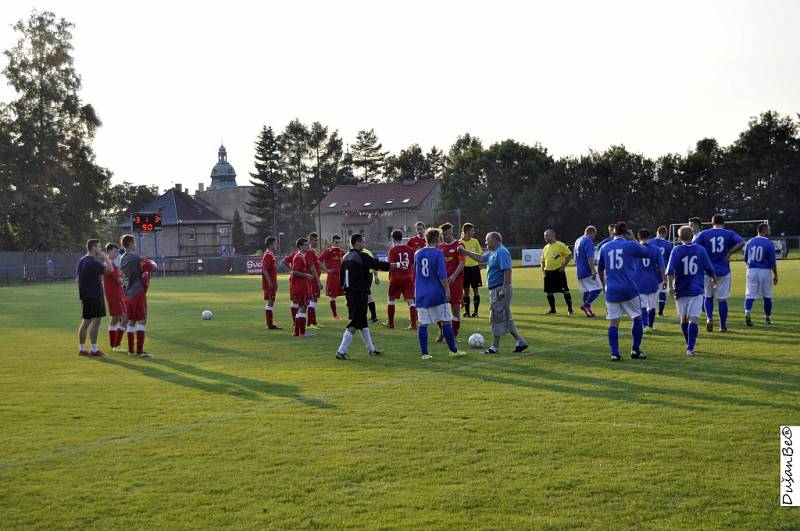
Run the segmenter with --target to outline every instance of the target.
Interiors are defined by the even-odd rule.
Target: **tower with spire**
[[[237,188],[236,177],[236,173],[233,167],[227,160],[227,152],[225,146],[221,145],[218,151],[218,161],[212,169],[211,174],[212,181],[208,190],[218,190],[228,188]]]

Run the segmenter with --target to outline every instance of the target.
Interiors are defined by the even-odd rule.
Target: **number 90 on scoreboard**
[[[161,230],[162,226],[162,219],[161,215],[157,213],[138,212],[131,215],[133,231],[143,233],[148,233]]]

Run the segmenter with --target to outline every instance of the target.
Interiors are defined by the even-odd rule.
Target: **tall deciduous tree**
[[[102,199],[110,181],[110,172],[96,165],[92,144],[95,133],[101,123],[93,107],[80,99],[81,78],[73,67],[71,23],[49,11],[39,12],[34,10],[28,19],[19,21],[13,26],[19,37],[15,45],[4,52],[8,62],[2,73],[18,96],[5,107],[6,125],[13,141],[11,158],[16,180],[10,184],[14,189],[5,222],[11,247],[23,249],[72,249],[94,232],[102,218]]]

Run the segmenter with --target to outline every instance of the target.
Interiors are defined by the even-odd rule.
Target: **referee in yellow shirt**
[[[468,318],[470,317],[477,318],[480,301],[480,297],[478,288],[482,286],[482,280],[479,262],[469,257],[469,255],[465,255],[464,270],[464,312],[463,317]],[[461,242],[466,250],[479,255],[483,254],[482,248],[478,239],[474,237],[475,233],[474,225],[470,223],[463,223],[462,230]],[[474,312],[470,314],[470,288],[472,289],[474,305]]]
[[[563,293],[569,314],[573,314],[572,300],[568,285],[565,270],[573,255],[568,246],[557,240],[555,230],[547,229],[544,233],[544,238],[547,243],[542,251],[541,268],[544,274],[544,288],[550,308],[548,314],[556,314],[554,293]]]

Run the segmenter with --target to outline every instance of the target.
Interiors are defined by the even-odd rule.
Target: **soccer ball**
[[[209,320],[213,318],[213,313],[209,310],[204,310],[201,315],[203,320]]]
[[[476,348],[480,348],[484,346],[485,341],[483,336],[479,333],[475,333],[470,335],[468,339],[468,343],[471,347]]]

